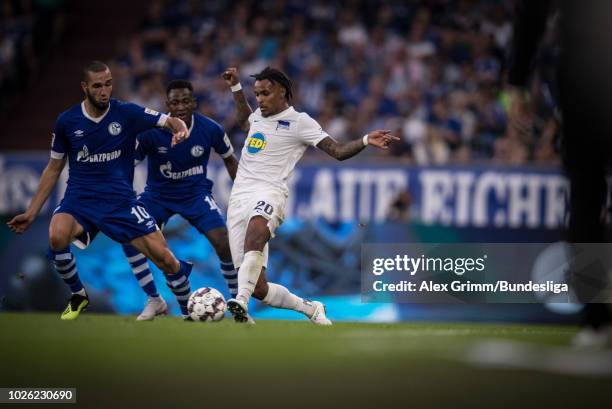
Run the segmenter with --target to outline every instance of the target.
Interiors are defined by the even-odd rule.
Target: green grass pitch
[[[134,317],[84,314],[75,322],[61,322],[58,314],[0,313],[0,387],[77,387],[78,404],[61,407],[106,408],[216,408],[333,407],[419,408],[578,407],[587,407],[593,401],[599,407],[610,398],[611,377],[558,374],[532,369],[485,367],[472,364],[468,359],[475,346],[487,340],[513,341],[536,346],[544,351],[565,348],[578,328],[564,326],[424,323],[386,324],[337,323],[332,327],[316,327],[305,321],[258,321],[256,326],[236,325],[230,319],[214,324],[184,322],[177,318],[164,317],[151,322],[136,322]]]

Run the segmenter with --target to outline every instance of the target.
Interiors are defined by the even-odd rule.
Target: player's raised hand
[[[26,213],[23,213],[16,216],[7,223],[10,230],[18,234],[21,234],[26,231],[34,219],[34,218],[30,216]]]
[[[177,117],[168,117],[167,124],[173,133],[171,147],[173,147],[177,144],[182,142],[188,138],[189,132],[184,121]]]
[[[387,149],[392,142],[401,140],[400,138],[394,135],[392,135],[390,130],[376,130],[368,133],[368,144],[369,144],[382,149]]]
[[[233,67],[229,67],[223,72],[222,76],[228,86],[233,86],[239,83],[238,71],[237,68]]]

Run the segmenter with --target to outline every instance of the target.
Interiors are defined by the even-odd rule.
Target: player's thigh
[[[166,206],[160,200],[156,199],[150,195],[145,192],[137,197],[137,203],[145,208],[148,214],[153,218],[161,230],[174,213],[174,212]]]
[[[256,195],[253,195],[249,205],[249,220],[244,244],[245,248],[245,252],[252,250],[263,251],[264,247],[269,240],[275,236],[275,231],[283,223],[284,215],[285,197],[277,194],[264,192]]]
[[[244,244],[244,252],[246,253],[250,251],[262,251],[272,236],[268,227],[268,220],[261,216],[255,215],[250,218],[249,221],[246,232]]]
[[[253,195],[250,201],[249,219],[259,216],[267,221],[266,226],[270,233],[270,237],[274,238],[276,229],[283,223],[286,200],[285,196],[277,193],[269,192],[263,192],[259,194]]]
[[[148,235],[159,230],[156,223],[142,203],[138,201],[135,199],[110,207],[99,209],[99,216],[96,217],[95,222],[99,229],[110,238],[119,243],[129,243],[136,238]]]
[[[227,226],[219,209],[211,194],[200,196],[188,203],[180,209],[180,215],[184,218],[201,233],[205,235],[219,256],[223,256],[226,261],[230,255],[228,240]]]
[[[68,213],[58,212],[53,215],[49,227],[49,238],[50,244],[53,249],[58,250],[65,248],[78,236],[84,232],[83,226],[78,222],[74,216]]]

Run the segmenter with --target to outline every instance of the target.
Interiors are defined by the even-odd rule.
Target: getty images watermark
[[[366,244],[362,246],[362,302],[450,303],[468,303],[609,302],[609,273],[612,269],[612,244],[531,243],[527,244],[491,243],[448,244],[424,243],[400,244]]]

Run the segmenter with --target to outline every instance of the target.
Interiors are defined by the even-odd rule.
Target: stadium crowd
[[[515,133],[506,123],[507,95],[505,91],[506,51],[512,35],[512,1],[431,0],[416,2],[354,1],[330,2],[319,0],[214,1],[153,0],[137,31],[125,42],[112,65],[115,81],[115,96],[164,111],[164,84],[175,78],[187,78],[194,84],[200,111],[223,124],[234,141],[241,141],[243,136],[235,125],[232,96],[219,74],[228,66],[238,67],[248,94],[252,97],[250,76],[268,65],[283,69],[294,80],[296,109],[311,113],[332,136],[341,139],[355,139],[372,129],[391,129],[403,140],[389,152],[368,151],[370,156],[391,155],[419,164],[473,163],[484,159],[506,164],[558,163],[557,132],[551,74],[557,51],[552,45],[555,29],[548,30],[545,49],[538,58],[539,73],[531,88],[530,110],[533,121],[529,131],[524,134]],[[323,158],[323,154],[313,151],[308,155]]]

